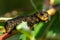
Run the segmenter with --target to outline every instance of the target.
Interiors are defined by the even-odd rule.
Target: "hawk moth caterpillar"
[[[23,21],[27,22],[28,26],[28,27],[33,28],[34,24],[36,24],[40,22],[41,21],[47,21],[48,20],[48,13],[46,12],[45,11],[43,15],[41,11],[41,13],[39,12],[40,13],[36,12],[35,14],[28,16],[19,16],[17,17],[6,21],[5,26],[6,32],[11,33],[12,30],[16,28],[15,27],[21,23]],[[42,18],[43,16],[47,17],[47,19],[45,20],[41,20],[41,16]],[[45,14],[46,14],[46,15],[45,16]]]

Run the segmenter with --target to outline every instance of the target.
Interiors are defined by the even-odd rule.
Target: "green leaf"
[[[43,26],[44,24],[44,22],[40,22],[39,24],[35,26],[34,31],[34,36],[38,35],[37,34]]]

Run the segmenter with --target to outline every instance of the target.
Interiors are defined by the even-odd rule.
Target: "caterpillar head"
[[[49,14],[46,12],[39,12],[37,15],[41,21],[48,22],[49,18]]]
[[[49,16],[47,12],[43,12],[41,13],[40,14],[40,18],[41,20],[46,22],[47,21],[49,20]]]

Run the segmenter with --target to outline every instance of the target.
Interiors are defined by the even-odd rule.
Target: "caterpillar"
[[[45,13],[43,14],[39,12],[38,14],[38,12],[34,14],[29,16],[19,16],[15,18],[8,20],[5,22],[5,26],[6,32],[10,33],[13,29],[23,21],[27,22],[28,26],[28,27],[33,28],[34,24],[39,23],[41,21],[47,21],[48,19],[48,13],[47,12],[43,12]],[[41,17],[43,17],[43,15],[45,19],[43,20],[41,20]]]

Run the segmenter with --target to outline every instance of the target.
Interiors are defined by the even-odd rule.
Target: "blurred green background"
[[[16,17],[16,16],[21,16],[21,15],[29,15],[32,14],[37,11],[33,7],[31,3],[30,0],[0,0],[0,17]],[[51,17],[51,20],[48,23],[44,23],[44,22],[43,23],[41,22],[37,24],[36,28],[34,28],[34,34],[35,34],[35,37],[37,40],[40,40],[41,37],[43,40],[47,40],[47,39],[44,38],[48,38],[48,40],[50,39],[50,40],[60,40],[60,12],[58,10],[55,15]],[[42,7],[43,7],[43,0],[33,0],[34,3],[34,2],[37,8],[40,11],[42,10]],[[7,40],[19,40],[20,37],[20,33],[18,33],[10,38],[8,38]],[[0,26],[4,26],[4,22],[3,23],[2,22],[0,22]],[[57,3],[60,2],[60,1],[56,2],[56,5]],[[25,39],[23,39],[23,37],[22,37],[22,40],[25,40]],[[18,14],[16,15],[16,14]],[[36,28],[38,28],[36,29]],[[46,31],[46,30],[48,30]],[[8,16],[7,16],[8,15]],[[1,33],[2,34],[2,33]]]
[[[5,13],[9,12],[9,13],[13,11],[14,10],[19,11],[23,11],[26,15],[27,13],[25,12],[28,12],[28,14],[34,11],[35,11],[35,10],[32,5],[30,0],[0,0],[0,17],[2,14],[2,17]],[[35,4],[38,10],[41,10],[42,8],[42,4],[43,0],[33,0],[33,1]]]

